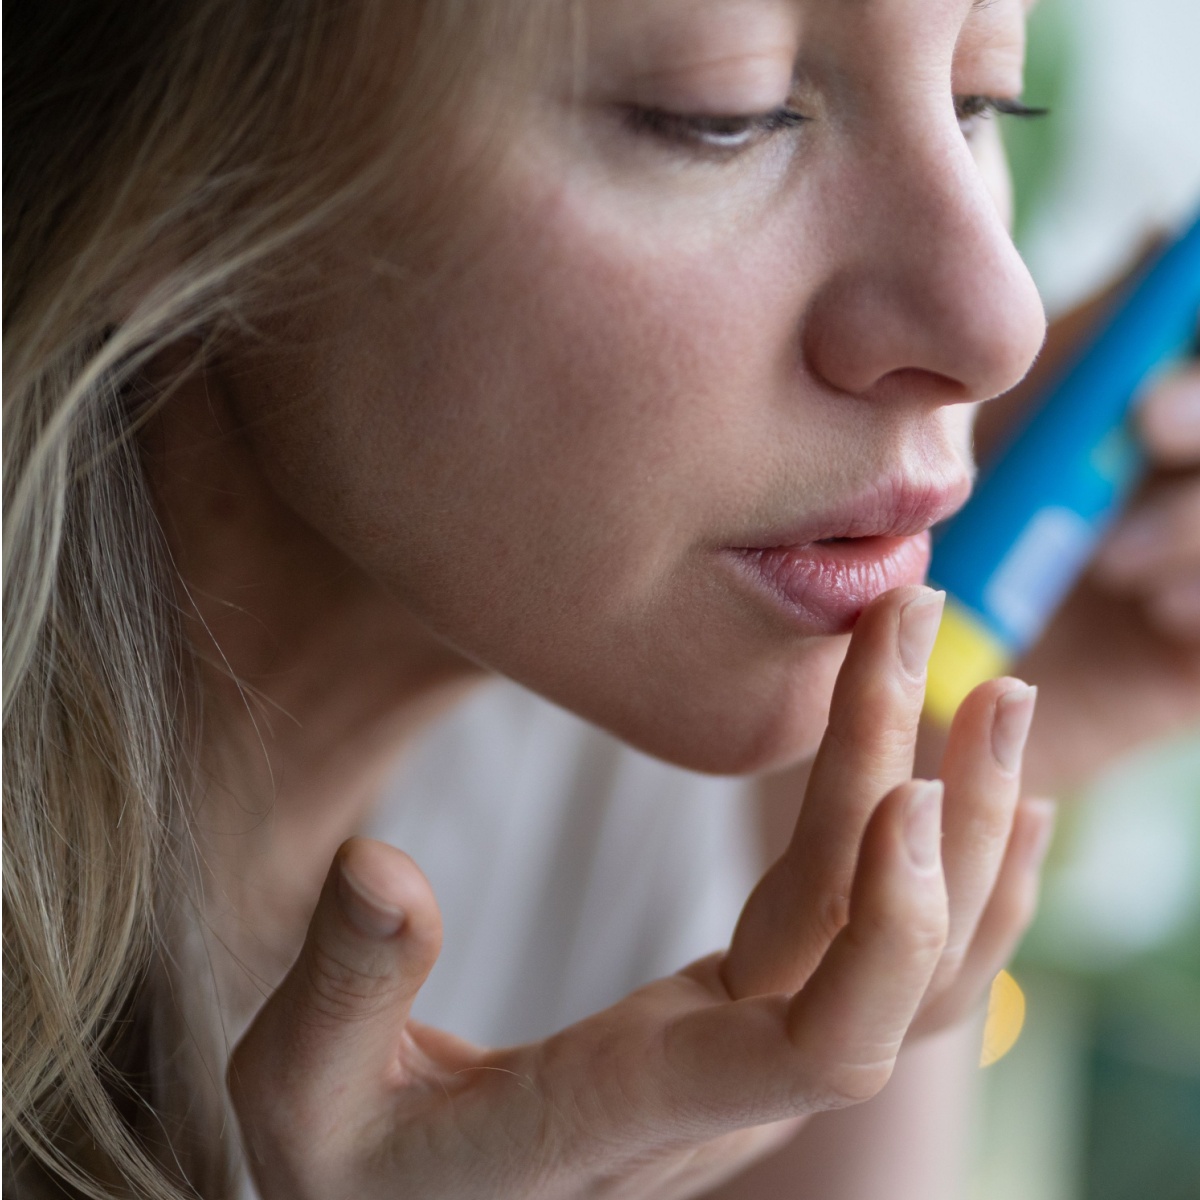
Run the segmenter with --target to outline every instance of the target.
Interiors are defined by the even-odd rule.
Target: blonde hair
[[[178,914],[197,877],[189,856],[188,811],[199,708],[174,572],[157,523],[134,434],[150,408],[165,397],[146,385],[146,369],[170,347],[209,344],[282,287],[300,244],[332,233],[372,189],[408,173],[421,183],[403,217],[411,231],[432,228],[435,123],[466,90],[473,57],[493,43],[499,6],[474,0],[359,0],[351,5],[302,0],[196,0],[188,4],[64,1],[6,15],[4,522],[4,1146],[6,1183],[20,1191],[153,1198],[227,1194],[230,1184],[228,1138],[181,1102],[178,1121],[165,1115],[172,1104],[143,1075],[175,1052],[169,1044],[153,1047],[154,1011],[170,1001],[147,982],[169,969]]]

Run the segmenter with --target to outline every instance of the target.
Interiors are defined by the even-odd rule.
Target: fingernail
[[[991,738],[992,749],[995,760],[1004,771],[1012,773],[1019,771],[1036,703],[1037,687],[1023,685],[1014,688],[999,697],[994,707]]]
[[[900,611],[898,626],[898,646],[901,662],[906,672],[917,680],[923,676],[939,627],[946,594],[940,591],[929,591],[907,602]]]
[[[404,925],[405,913],[399,907],[384,902],[369,891],[342,862],[337,881],[338,899],[343,913],[350,925],[363,936],[374,939],[383,939],[395,936]]]
[[[1039,816],[1025,850],[1025,862],[1030,871],[1037,871],[1044,860],[1050,846],[1056,822],[1057,806],[1054,801],[1046,799],[1024,801],[1027,806],[1038,812]]]
[[[1167,444],[1178,441],[1192,446],[1200,441],[1200,388],[1192,376],[1182,377],[1160,381],[1146,409],[1147,422],[1152,423],[1155,439]]]
[[[941,812],[944,786],[940,780],[926,781],[916,781],[909,798],[905,819],[905,838],[910,859],[919,870],[927,871],[936,866],[940,860],[941,834]]]

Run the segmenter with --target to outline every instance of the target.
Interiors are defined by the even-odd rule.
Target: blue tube
[[[1128,418],[1148,376],[1194,347],[1200,315],[1200,215],[1136,277],[1064,375],[1050,388],[1032,416],[981,478],[968,504],[935,534],[930,581],[947,591],[946,616],[930,663],[926,708],[935,719],[947,724],[963,697],[978,683],[999,673],[1035,641],[1085,567],[1097,545],[1142,477],[1145,463]]]

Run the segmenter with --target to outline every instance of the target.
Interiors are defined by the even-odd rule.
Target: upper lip
[[[918,480],[901,475],[887,476],[875,481],[850,498],[796,524],[754,539],[738,549],[761,550],[803,546],[816,542],[839,538],[898,537],[916,535],[947,518],[963,506],[971,490],[971,478],[964,474],[957,474],[950,478]]]

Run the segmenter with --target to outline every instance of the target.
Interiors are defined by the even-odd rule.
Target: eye
[[[1018,100],[977,94],[967,94],[954,96],[955,111],[961,129],[966,137],[970,138],[978,129],[981,123],[994,113],[1007,116],[1026,118],[1042,117],[1048,114],[1049,109],[1027,106]]]
[[[786,105],[764,113],[729,115],[701,115],[677,113],[657,108],[632,106],[625,110],[626,122],[634,131],[704,153],[727,156],[749,149],[786,130],[798,127],[809,119],[793,107]]]

